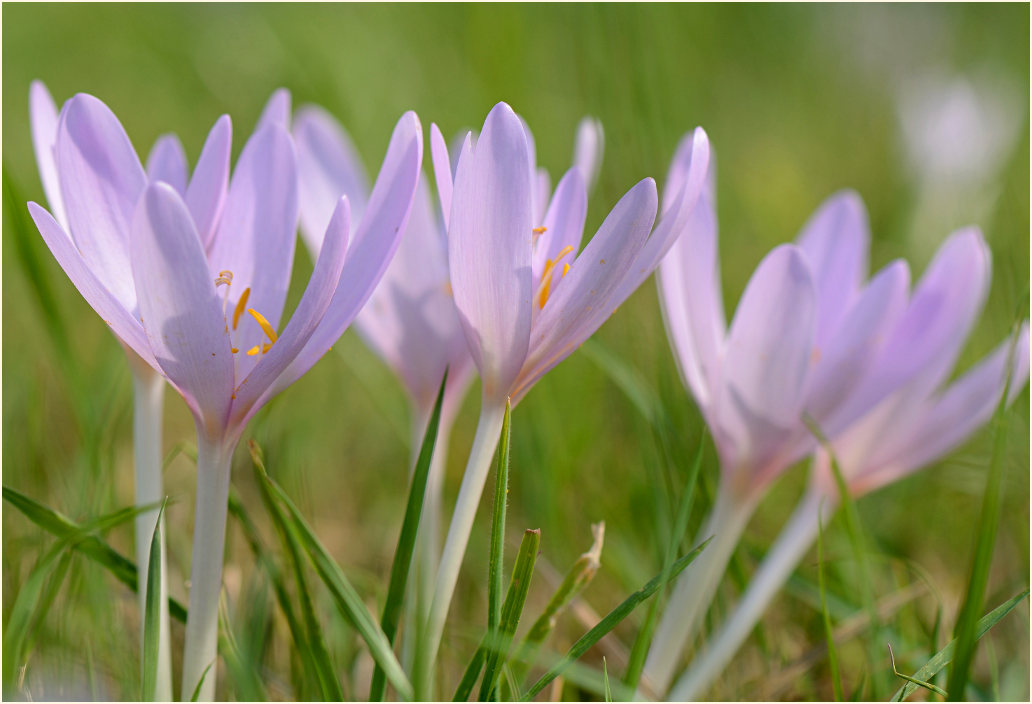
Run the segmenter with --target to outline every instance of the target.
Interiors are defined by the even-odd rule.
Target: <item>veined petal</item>
[[[573,256],[579,251],[587,209],[587,194],[583,179],[578,169],[572,167],[564,176],[558,185],[542,224],[544,231],[535,236],[537,241],[534,247],[533,262],[534,282],[540,281],[547,260],[556,260],[561,252],[567,247],[571,247]],[[570,256],[569,263],[574,260]]]
[[[412,112],[406,112],[396,126],[362,220],[349,247],[338,287],[327,311],[316,330],[302,350],[265,394],[270,397],[296,381],[322,357],[342,334],[368,299],[389,264],[407,224],[418,179],[422,155],[422,130],[417,116]]]
[[[432,165],[436,186],[445,225],[447,229],[450,216],[453,185],[453,176],[450,159],[446,143],[440,130],[434,122],[430,128],[430,141]]]
[[[46,87],[41,81],[36,80],[30,85],[29,104],[30,125],[35,156],[44,192],[49,206],[58,222],[64,228],[68,227],[61,195],[55,152],[55,144],[58,132],[58,114],[55,103]]]
[[[580,172],[588,192],[592,191],[598,178],[604,150],[604,132],[601,122],[596,118],[585,116],[578,125],[575,141],[573,160],[573,164]]]
[[[451,279],[456,303],[471,352],[483,380],[484,398],[504,398],[526,358],[530,333],[532,296],[532,207],[530,161],[526,136],[520,120],[508,105],[499,102],[488,115],[475,149],[461,156],[455,181],[449,230],[449,256]]]
[[[807,374],[813,348],[817,301],[813,279],[804,255],[794,245],[780,245],[767,255],[749,281],[730,326],[714,417],[720,434],[729,438],[734,457],[721,456],[726,467],[736,468],[744,465],[748,471],[769,470],[789,432],[799,424],[806,390]],[[770,477],[754,476],[757,482]]]
[[[620,301],[613,298],[629,269],[635,262],[653,225],[658,205],[655,182],[649,177],[639,182],[617,203],[595,235],[572,264],[565,276],[552,278],[552,291],[542,307],[540,297],[533,302],[541,308],[532,331],[530,353],[511,394],[514,405],[542,375],[568,356],[610,316]]]
[[[245,290],[249,290],[246,307],[260,313],[274,329],[278,329],[290,278],[296,240],[298,200],[294,151],[287,131],[275,124],[268,124],[251,137],[243,149],[234,172],[218,228],[208,260],[210,277],[214,280],[225,270],[234,274],[228,293],[227,314],[235,310]],[[235,317],[231,334],[233,346],[242,352],[236,356],[236,379],[245,378],[257,362],[257,356],[245,355],[245,351],[269,342],[262,328],[248,315]]]
[[[327,310],[341,280],[350,229],[350,214],[347,196],[343,196],[332,214],[308,285],[297,307],[279,338],[266,353],[260,354],[258,363],[248,376],[237,386],[230,422],[240,428],[271,397],[264,394],[307,344]]]
[[[167,134],[158,138],[151,150],[147,159],[146,172],[150,181],[163,181],[169,184],[181,195],[185,193],[187,180],[187,166],[185,152],[178,137],[173,134]]]
[[[828,198],[808,220],[797,239],[797,243],[807,257],[814,275],[818,298],[818,318],[816,336],[818,344],[824,345],[852,303],[866,276],[868,251],[870,238],[867,215],[862,200],[854,191],[843,191]]]
[[[546,169],[542,168],[537,168],[532,177],[532,194],[533,208],[532,221],[536,225],[543,222],[545,215],[546,208],[550,200],[551,188],[551,182],[550,177]]]
[[[114,334],[156,370],[160,371],[152,353],[142,325],[105,287],[85,262],[68,235],[50,213],[31,201],[28,205],[29,212],[48,247],[73,284],[87,302],[111,328]]]
[[[185,201],[193,217],[205,248],[210,252],[226,196],[230,169],[230,154],[232,143],[232,125],[229,115],[223,115],[218,119],[207,137],[186,191]]]
[[[707,134],[701,127],[697,127],[682,138],[677,147],[669,169],[662,196],[662,213],[666,213],[676,203],[682,192],[699,192],[709,180],[709,189],[711,199],[715,204],[714,189],[712,181],[714,171]]]
[[[189,211],[179,195],[169,185],[159,182],[147,186],[133,221],[131,251],[133,270],[144,326],[155,358],[170,380],[182,393],[195,415],[213,438],[223,432],[233,390],[233,363],[227,326],[200,240]]]
[[[291,95],[286,88],[279,88],[273,92],[263,109],[255,128],[256,133],[263,127],[269,124],[275,124],[286,130],[290,131]]]
[[[293,129],[293,134],[297,150],[302,234],[313,256],[319,251],[321,240],[341,195],[347,195],[351,206],[351,222],[355,224],[361,221],[369,195],[368,179],[362,162],[348,134],[331,115],[318,106],[307,105],[298,110]]]
[[[84,260],[101,282],[128,311],[136,310],[136,298],[129,261],[128,240],[134,209],[146,183],[146,176],[128,137],[116,117],[102,102],[90,95],[78,94],[66,103],[60,120],[55,150],[62,196],[71,234]]]

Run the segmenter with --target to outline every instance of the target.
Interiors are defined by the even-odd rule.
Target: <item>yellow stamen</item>
[[[226,270],[220,271],[218,276],[215,280],[216,288],[220,285],[224,285],[228,286],[232,283],[233,275],[232,271]]]
[[[550,286],[554,271],[555,265],[568,254],[573,253],[573,246],[567,245],[558,254],[555,260],[547,259],[540,283],[537,297],[538,299],[539,308],[543,309],[550,295]],[[569,270],[570,266],[568,263],[564,265],[563,276]]]
[[[250,349],[246,352],[247,356],[254,356],[260,353],[260,347],[257,345]]]
[[[238,302],[237,303],[233,314],[232,325],[233,330],[236,330],[238,325],[239,319],[245,309],[249,296],[250,289],[248,286],[243,292]]]
[[[565,275],[567,274],[571,267],[569,263],[564,263],[564,266],[561,278],[566,276]]]
[[[231,353],[234,354],[238,353],[239,351],[239,349],[234,347],[231,348]]]
[[[539,227],[532,228],[532,232],[537,235],[539,235],[544,234],[547,230],[547,228],[543,226]]]
[[[252,315],[261,327],[269,339],[271,343],[277,342],[278,336],[272,325],[259,313],[254,308],[249,308],[247,312]]]

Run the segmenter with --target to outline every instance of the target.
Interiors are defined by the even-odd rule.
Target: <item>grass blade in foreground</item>
[[[142,659],[141,696],[142,701],[156,701],[159,640],[160,636],[160,615],[162,572],[161,567],[162,519],[167,500],[162,502],[157,516],[149,550],[148,573],[145,604]]]
[[[458,702],[463,702],[467,701],[483,667],[485,658],[488,639],[489,634],[485,634],[474,655],[467,667],[453,697],[453,701]]]
[[[497,632],[502,614],[503,567],[504,563],[504,532],[506,517],[506,506],[507,502],[510,438],[511,404],[507,399],[497,455],[495,493],[492,517],[492,526],[490,542],[488,596],[488,634]]]
[[[817,519],[818,527],[817,555],[818,579],[818,586],[823,624],[826,638],[830,676],[832,680],[833,694],[837,703],[843,701],[843,693],[841,679],[839,673],[838,660],[830,614],[827,607],[824,573],[823,546],[823,520],[819,510]]]
[[[928,682],[953,660],[954,655],[958,640],[954,640],[937,653],[912,675],[913,679]],[[1016,606],[1029,595],[1029,590],[1025,590],[994,609],[979,620],[976,626],[975,635],[976,640],[980,639]],[[903,701],[920,686],[909,681],[894,694],[893,701]]]
[[[484,677],[481,684],[479,700],[486,701],[490,699],[494,690],[500,664],[506,660],[516,630],[520,619],[529,589],[540,545],[540,529],[527,529],[524,534],[514,567],[511,579],[504,603],[502,607],[497,637],[488,649]]]
[[[546,687],[550,682],[563,673],[568,666],[579,658],[596,643],[613,629],[639,605],[654,594],[664,583],[662,575],[658,575],[639,590],[633,593],[583,636],[573,645],[565,656],[544,675],[522,696],[522,701],[529,701]],[[673,564],[666,581],[676,577],[700,554],[712,538],[711,537]]]
[[[260,480],[266,483],[274,496],[287,510],[301,542],[320,577],[329,590],[336,604],[342,613],[353,625],[366,643],[375,662],[384,669],[386,677],[402,699],[413,699],[413,688],[393,652],[391,644],[368,610],[357,592],[320,542],[288,495],[268,476],[263,467],[255,466],[259,470]]]
[[[445,387],[448,375],[446,368],[423,440],[412,478],[407,504],[390,574],[388,591],[381,620],[381,627],[389,642],[393,645],[401,611],[425,494],[426,485],[437,436]],[[373,673],[369,701],[383,701],[386,684],[383,670],[377,665]]]

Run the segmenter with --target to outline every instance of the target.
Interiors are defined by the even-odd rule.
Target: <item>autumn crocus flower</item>
[[[957,380],[943,385],[966,333],[964,324],[955,327],[956,337],[940,349],[937,362],[875,408],[831,443],[831,448],[849,494],[854,499],[899,480],[936,461],[963,443],[990,419],[1007,387],[1007,406],[1023,390],[1029,375],[1029,328],[1026,320],[1014,336],[1000,344],[995,350]],[[698,699],[721,672],[750,633],[771,600],[812,545],[822,522],[829,520],[841,498],[831,468],[831,455],[822,447],[815,455],[809,488],[750,581],[738,605],[705,646],[670,693],[671,701]]]
[[[184,660],[183,692],[193,692],[203,677],[200,693],[207,700],[214,694],[215,674],[202,675],[215,658],[217,615],[231,454],[248,420],[273,396],[301,377],[338,338],[370,294],[389,261],[408,215],[421,157],[421,130],[415,114],[407,113],[398,124],[363,220],[349,244],[349,207],[345,198],[337,204],[310,282],[289,323],[279,326],[293,259],[298,209],[294,147],[286,130],[274,120],[264,120],[241,152],[213,238],[206,243],[207,228],[172,184],[147,179],[117,119],[102,103],[88,96],[78,96],[67,104],[62,116],[57,149],[59,165],[63,165],[62,136],[67,130],[76,148],[69,169],[83,195],[73,198],[61,188],[72,237],[44,209],[30,203],[33,217],[58,260],[86,298],[133,351],[168,380],[183,397],[194,416],[198,434],[198,482],[190,597]],[[112,290],[100,276],[131,271],[131,283]],[[114,221],[125,239],[117,240],[95,225]],[[99,275],[84,264],[93,258],[104,262]]]
[[[538,379],[577,348],[649,276],[684,225],[699,195],[708,157],[708,141],[700,129],[694,136],[690,173],[672,206],[653,232],[658,200],[654,180],[646,179],[634,186],[615,206],[590,242],[578,254],[586,210],[585,185],[576,166],[561,179],[546,210],[536,220],[532,184],[533,168],[527,134],[519,117],[503,102],[490,111],[475,146],[468,137],[460,152],[453,188],[439,184],[442,203],[449,216],[448,229],[451,284],[467,343],[482,380],[481,415],[441,560],[427,631],[430,645],[422,655],[434,659],[462,559],[501,426],[507,398],[516,405]],[[431,146],[437,177],[451,172],[439,133],[432,129]]]

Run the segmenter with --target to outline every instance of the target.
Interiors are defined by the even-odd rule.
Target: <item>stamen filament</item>
[[[249,297],[250,289],[249,287],[244,289],[239,300],[236,305],[233,315],[232,324],[232,329],[237,330],[239,319],[245,309]]]

